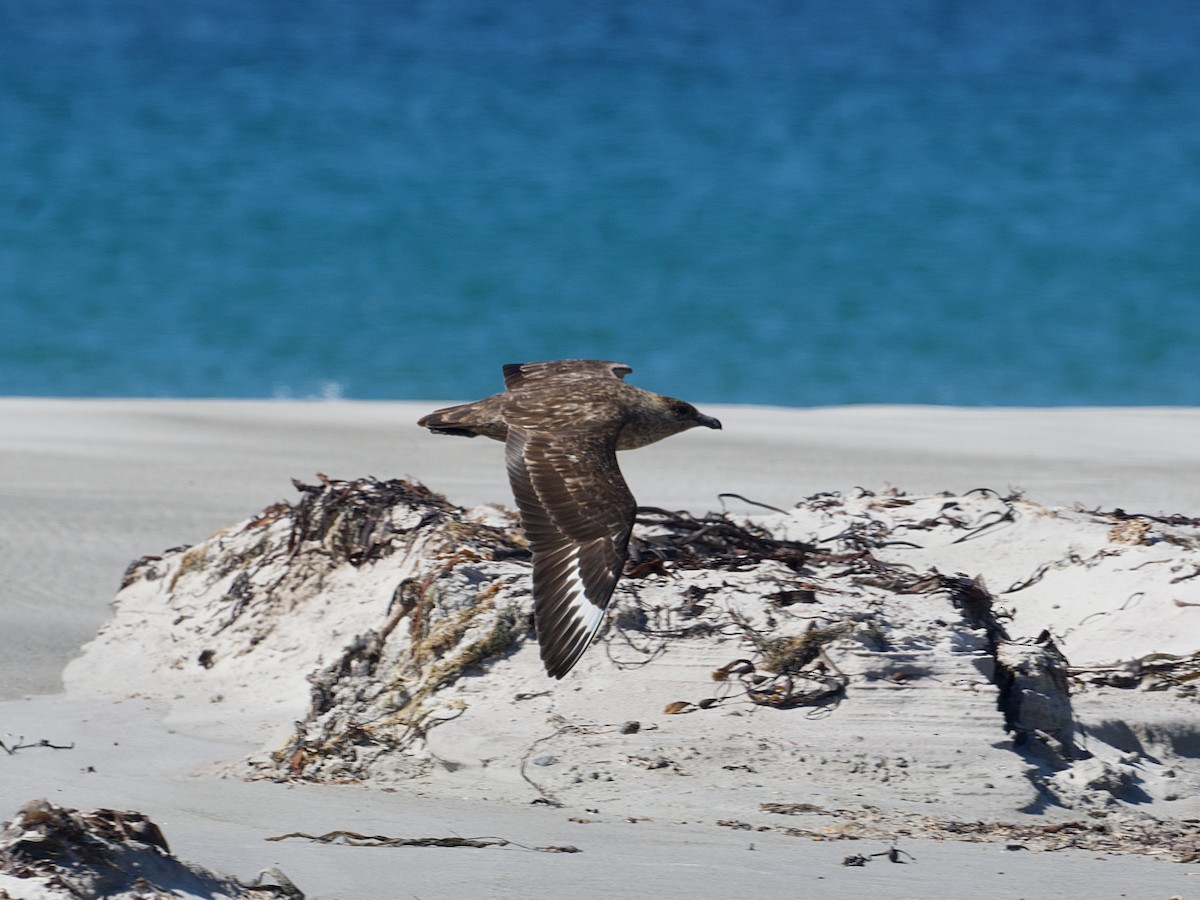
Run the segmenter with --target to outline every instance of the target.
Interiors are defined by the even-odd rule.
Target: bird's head
[[[721,430],[722,426],[720,421],[713,417],[702,414],[691,404],[684,401],[668,397],[663,397],[667,414],[680,426],[679,430],[700,426]]]
[[[618,437],[617,450],[625,450],[639,448],[697,426],[720,429],[722,424],[716,419],[702,414],[691,404],[677,399],[643,391],[639,393],[640,401],[630,411],[630,417]]]

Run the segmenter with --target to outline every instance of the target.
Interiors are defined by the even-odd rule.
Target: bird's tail
[[[494,398],[490,397],[476,402],[439,409],[421,418],[417,424],[428,429],[433,433],[455,435],[468,437],[483,436],[504,442],[507,437],[507,427],[498,413]]]

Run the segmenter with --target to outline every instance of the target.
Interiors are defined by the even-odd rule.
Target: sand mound
[[[528,560],[512,512],[492,507],[462,509],[414,482],[323,479],[294,504],[279,504],[198,544],[134,562],[115,601],[116,615],[65,673],[69,693],[88,696],[145,696],[168,702],[179,720],[259,734],[264,749],[232,769],[243,776],[304,781],[408,782],[586,809],[602,804],[636,819],[665,806],[731,825],[832,836],[882,827],[979,836],[961,823],[1022,823],[1030,813],[1049,814],[1062,826],[1046,839],[1080,844],[1171,827],[1177,857],[1194,852],[1194,830],[1177,824],[1200,813],[1200,727],[1196,723],[1200,636],[1200,520],[1057,509],[984,490],[960,496],[816,495],[789,509],[746,518],[644,510],[607,625],[574,674],[560,684],[543,675],[532,634]]]

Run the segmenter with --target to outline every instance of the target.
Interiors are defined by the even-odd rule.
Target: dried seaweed
[[[1068,670],[1072,678],[1083,683],[1128,689],[1137,688],[1152,691],[1175,689],[1180,695],[1197,696],[1200,692],[1200,650],[1188,656],[1157,652],[1116,665],[1108,666],[1070,666]]]
[[[712,675],[714,681],[728,682],[732,675],[742,689],[742,696],[755,705],[783,709],[794,709],[802,707],[829,709],[843,699],[848,680],[826,657],[817,658],[818,651],[814,643],[785,662],[778,658],[771,663],[783,667],[786,671],[766,670],[766,675],[750,660],[738,659],[714,671]],[[737,695],[729,695],[721,698],[709,698],[696,703],[697,708],[706,709]],[[799,659],[809,657],[803,668],[799,664]]]
[[[373,478],[360,478],[353,481],[335,481],[318,472],[319,485],[307,485],[293,478],[293,485],[305,495],[299,503],[287,509],[276,508],[278,516],[291,515],[291,531],[287,545],[290,552],[311,541],[324,546],[336,557],[344,559],[356,568],[388,555],[394,550],[393,533],[388,526],[388,514],[396,507],[426,508],[425,518],[415,527],[421,527],[452,511],[462,511],[439,494],[416,482],[401,480],[380,481]],[[268,517],[261,517],[249,526],[268,521]]]
[[[759,667],[769,672],[780,675],[797,675],[818,659],[825,644],[850,633],[853,627],[843,624],[821,628],[812,623],[808,630],[799,635],[766,639],[759,647],[761,658],[758,663]]]
[[[1166,525],[1200,527],[1200,519],[1177,514],[1158,516],[1136,513],[1128,513],[1121,508],[1116,508],[1110,511],[1102,511],[1098,509],[1088,510],[1089,514],[1121,521],[1134,520],[1144,520]]]
[[[1047,852],[1069,849],[1109,852],[1130,852],[1164,856],[1186,864],[1200,862],[1200,822],[1195,819],[1178,821],[1162,820],[1148,814],[1126,813],[1117,815],[1097,810],[1090,811],[1091,820],[1071,820],[1031,824],[996,821],[964,821],[916,815],[889,815],[870,808],[825,809],[810,803],[789,803],[769,802],[760,805],[760,811],[783,815],[817,815],[837,819],[839,824],[818,830],[794,828],[789,826],[758,826],[757,830],[769,830],[816,840],[894,839],[898,836],[969,842],[1005,842],[1012,849],[1034,848]]]
[[[319,843],[340,844],[357,847],[415,847],[470,848],[511,847],[536,852],[559,853],[577,853],[582,851],[572,845],[552,845],[532,847],[499,837],[466,838],[456,836],[444,837],[404,838],[381,835],[364,835],[357,832],[345,830],[336,830],[319,835],[297,832],[264,838],[269,841],[280,841],[292,839],[303,839]]]
[[[721,569],[737,571],[774,559],[799,572],[816,549],[811,543],[774,538],[766,529],[747,523],[739,524],[723,513],[712,513],[698,518],[682,510],[674,512],[654,507],[639,507],[636,523],[652,531],[636,535],[631,543],[630,558],[626,577],[643,577],[651,572],[656,561],[668,561],[682,569]]]
[[[462,707],[434,700],[438,692],[471,670],[502,658],[531,631],[531,618],[508,597],[498,609],[496,600],[513,584],[512,576],[475,581],[462,572],[521,552],[519,538],[510,531],[470,520],[436,494],[404,482],[325,482],[307,489],[311,507],[304,522],[291,528],[289,543],[300,541],[292,552],[327,553],[330,546],[353,566],[391,554],[378,543],[390,532],[389,503],[421,513],[419,521],[403,533],[423,532],[421,554],[432,563],[419,576],[405,578],[396,586],[383,627],[356,637],[331,664],[311,675],[312,699],[309,715],[298,723],[294,737],[271,756],[290,778],[327,781],[333,778],[357,778],[364,759],[408,749],[434,726],[462,715]],[[405,642],[389,654],[389,639],[406,620]],[[372,497],[361,503],[352,498],[365,485]],[[347,529],[345,509],[354,510],[355,527]],[[318,523],[333,524],[325,531]]]
[[[345,765],[354,766],[358,748],[371,745],[383,753],[403,750],[438,724],[451,720],[462,714],[461,707],[441,716],[425,705],[435,694],[474,667],[485,665],[507,654],[530,628],[529,618],[508,607],[491,617],[491,626],[481,637],[464,647],[458,646],[472,620],[491,607],[490,601],[471,604],[453,620],[433,630],[431,641],[414,641],[402,667],[390,673],[386,683],[378,684],[377,671],[387,638],[401,618],[434,601],[429,593],[422,593],[418,602],[407,601],[395,606],[384,630],[358,637],[345,650],[341,658],[309,679],[313,685],[310,712],[305,721],[298,722],[294,736],[271,756],[279,763],[284,763],[289,778],[328,780],[328,774],[315,775],[308,770],[313,763],[343,758]],[[380,696],[390,696],[393,710],[371,721],[345,719],[342,707],[350,696],[358,706],[363,683]]]
[[[904,856],[915,862],[914,856],[893,846],[886,850],[869,854],[857,854],[845,857],[842,866],[859,867],[863,866],[873,859],[881,857],[887,858],[890,862],[900,864],[905,863]]]
[[[26,743],[24,737],[20,735],[11,746],[0,740],[0,750],[11,756],[17,752],[22,750],[36,748],[41,748],[61,750],[67,750],[74,749],[75,745],[74,742],[67,744],[56,744],[47,739],[41,739],[35,742]]]

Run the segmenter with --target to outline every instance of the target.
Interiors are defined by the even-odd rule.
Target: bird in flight
[[[722,423],[683,401],[646,391],[622,381],[633,369],[621,363],[595,360],[562,360],[503,365],[505,391],[481,400],[434,411],[417,422],[434,433],[472,437],[482,435],[505,443],[507,472],[533,559],[534,618],[541,656],[548,675],[561,680],[577,662],[601,626],[604,613],[622,571],[637,505],[618,467],[616,451],[638,448],[699,425],[720,430]]]

